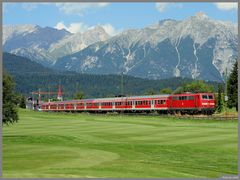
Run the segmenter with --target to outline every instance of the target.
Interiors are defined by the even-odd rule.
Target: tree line
[[[227,94],[224,95],[223,84],[219,83],[214,84],[210,84],[200,80],[191,80],[181,79],[184,81],[180,81],[176,78],[172,78],[169,85],[169,80],[162,80],[150,81],[146,80],[141,84],[138,78],[132,79],[128,77],[125,77],[125,86],[129,87],[124,91],[130,95],[138,95],[146,94],[144,95],[157,94],[167,94],[189,92],[197,93],[204,92],[215,92],[216,96],[217,104],[217,111],[221,112],[223,109],[224,102],[228,108],[236,108],[238,111],[238,63],[237,60],[227,80]],[[22,94],[15,92],[20,92],[15,90],[15,84],[14,80],[8,72],[4,71],[3,74],[3,124],[11,124],[18,121],[17,107],[25,108],[25,104],[26,94],[22,93]],[[106,97],[113,96],[120,93],[119,88],[119,82],[113,81],[108,80],[112,78],[116,78],[116,76],[111,76],[109,75],[107,79],[104,87],[99,85],[105,81],[99,81],[102,77],[93,76],[97,79],[95,81],[90,77],[91,82],[85,81],[81,84],[81,88],[78,84],[74,89],[74,85],[69,87],[73,89],[72,94],[68,95],[69,98],[78,99],[89,97],[89,93],[86,97],[86,92],[91,91],[97,92],[91,95],[98,97]],[[36,76],[34,80],[39,82],[42,88],[46,82],[50,79],[43,78],[42,76]],[[80,89],[85,86],[83,84],[92,83],[92,89],[87,89],[87,91]],[[72,82],[77,80],[76,76],[66,79],[66,83]],[[51,75],[53,81],[55,78],[56,88],[57,86],[57,80],[59,77],[59,75]],[[24,76],[19,76],[14,76],[18,83],[19,82],[18,78],[25,82]],[[224,101],[224,96],[228,95],[228,100],[226,104]],[[169,87],[171,83],[174,84],[175,89],[171,87]],[[153,83],[155,86],[150,86],[149,82]],[[140,85],[146,88],[139,88]],[[107,90],[105,87],[112,87]],[[216,85],[218,85],[217,92],[216,91]],[[85,76],[84,78],[89,78],[89,76]],[[120,77],[118,80],[120,81]],[[158,82],[159,84],[155,84]],[[98,93],[103,92],[105,93]]]

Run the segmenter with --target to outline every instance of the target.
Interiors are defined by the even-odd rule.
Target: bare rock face
[[[42,64],[46,66],[51,66],[57,59],[57,58],[77,52],[85,48],[89,45],[99,41],[105,41],[110,37],[104,30],[101,26],[97,26],[83,33],[72,34],[64,29],[60,30],[53,28],[47,27],[43,28],[39,26],[35,25],[17,25],[15,26],[3,26],[3,47],[4,51],[23,56],[29,58]]]
[[[197,79],[211,80],[218,81],[222,81],[222,75],[226,68],[230,71],[237,56],[237,26],[233,24],[225,22],[213,20],[202,13],[199,13],[194,16],[182,21],[178,21],[169,19],[160,21],[158,23],[142,29],[129,29],[103,42],[96,43],[74,54],[60,58],[55,64],[56,68],[79,72],[99,74],[118,74],[122,72],[126,74],[144,78],[157,79],[182,76]]]

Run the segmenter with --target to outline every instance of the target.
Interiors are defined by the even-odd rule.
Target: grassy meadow
[[[66,177],[70,178],[79,177],[87,177],[91,178],[98,177],[102,178],[106,177],[135,178],[143,177],[148,178],[158,177],[165,178],[182,178],[186,177],[193,178],[197,177],[202,178],[206,177],[217,178],[226,175],[237,175],[238,149],[237,145],[238,141],[238,135],[237,131],[238,125],[238,121],[232,121],[176,119],[157,116],[158,117],[115,115],[101,115],[70,113],[48,113],[19,109],[19,122],[13,125],[3,127],[3,177],[26,177],[30,178],[45,177]]]

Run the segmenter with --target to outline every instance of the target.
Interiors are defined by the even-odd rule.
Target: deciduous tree
[[[170,88],[163,88],[162,90],[161,88],[160,94],[171,94],[172,93],[172,89]]]
[[[183,85],[183,86],[177,88],[174,93],[177,94],[186,92],[197,93],[208,92],[212,92],[214,91],[214,87],[211,85],[209,85],[205,83],[203,82],[205,81],[199,80],[195,81],[192,81],[191,83]]]
[[[80,91],[78,92],[74,95],[74,99],[82,99],[84,96],[84,92]]]

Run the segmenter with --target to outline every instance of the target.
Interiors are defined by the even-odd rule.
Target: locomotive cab
[[[212,114],[215,110],[215,103],[216,105],[214,94],[212,93],[201,93],[200,96],[200,100],[199,105],[201,108],[203,112],[204,113],[208,114]]]

